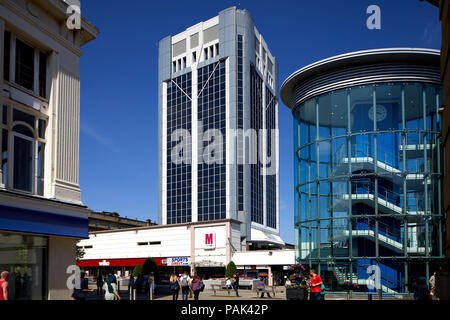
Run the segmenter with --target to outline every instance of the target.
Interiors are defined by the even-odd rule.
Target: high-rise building
[[[372,290],[376,288],[389,293],[405,293],[412,289],[410,284],[422,277],[429,278],[443,258],[443,242],[445,223],[442,206],[441,118],[439,114],[443,99],[439,65],[439,51],[427,49],[396,48],[360,51],[329,58],[300,69],[288,78],[281,87],[281,99],[291,108],[294,118],[295,203],[296,257],[299,262],[318,270],[330,290],[342,289],[341,283],[347,280],[359,285],[360,290]]]
[[[279,235],[278,165],[278,133],[277,63],[263,38],[256,28],[249,12],[233,7],[220,12],[218,16],[195,25],[176,35],[166,37],[160,41],[159,50],[159,221],[161,225],[229,219],[241,221],[242,247],[259,248],[284,245]]]

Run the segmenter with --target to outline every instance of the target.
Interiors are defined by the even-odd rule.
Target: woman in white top
[[[117,288],[117,281],[115,276],[114,275],[110,275],[106,281],[103,288],[104,288],[105,292],[105,300],[119,300],[121,299],[118,293]]]

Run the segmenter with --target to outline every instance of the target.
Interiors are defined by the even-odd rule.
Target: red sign
[[[107,259],[83,260],[76,263],[80,267],[128,267],[135,266],[139,264],[143,265],[147,258],[133,258],[131,259]],[[167,258],[154,258],[158,266],[167,266]]]
[[[209,232],[211,233],[205,233],[205,240],[204,244],[206,249],[215,249],[216,245],[215,243],[216,239],[216,236],[214,232]]]

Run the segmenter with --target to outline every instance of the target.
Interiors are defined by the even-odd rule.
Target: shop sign
[[[105,260],[104,260],[100,262],[99,261],[99,266],[103,267],[108,266],[110,266],[110,262],[109,262]]]
[[[188,257],[175,257],[173,258],[167,258],[167,266],[189,266],[190,264],[190,258]]]
[[[216,236],[215,232],[206,232],[204,238],[204,248],[207,249],[211,250],[216,248]]]

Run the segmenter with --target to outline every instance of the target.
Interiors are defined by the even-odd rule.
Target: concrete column
[[[195,265],[194,267],[195,259],[195,227],[193,226],[190,227],[191,239],[191,251],[190,255],[191,255],[190,259],[191,265],[190,269],[191,275],[195,273]]]
[[[48,286],[48,300],[71,300],[72,291],[67,286],[67,280],[70,275],[66,273],[68,267],[76,264],[75,248],[77,240],[72,238],[54,237],[49,237],[48,254],[48,272],[47,276]]]
[[[271,266],[268,266],[268,284],[269,286],[273,286],[273,277],[272,270]]]

